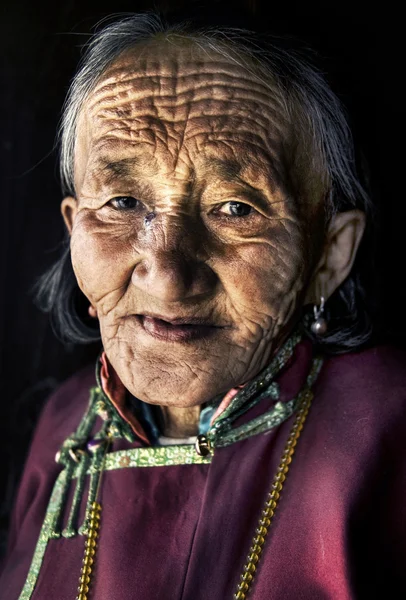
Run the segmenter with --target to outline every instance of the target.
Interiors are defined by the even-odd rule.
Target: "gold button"
[[[205,457],[211,454],[211,446],[210,442],[206,436],[202,434],[198,436],[196,440],[195,447],[197,454],[203,457]]]

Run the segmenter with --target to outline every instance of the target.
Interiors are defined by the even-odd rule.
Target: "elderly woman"
[[[89,302],[89,314],[99,321],[103,349],[95,370],[83,370],[62,386],[48,402],[36,432],[17,501],[0,595],[2,600],[177,600],[230,599],[339,600],[404,597],[406,545],[404,442],[404,358],[394,350],[383,346],[364,349],[371,330],[362,308],[361,276],[354,260],[368,219],[370,201],[355,173],[351,141],[340,104],[319,73],[300,56],[239,30],[200,30],[191,24],[167,26],[156,17],[136,15],[114,23],[95,35],[72,85],[65,107],[61,138],[61,165],[66,194],[61,209],[70,237],[70,249],[44,281],[48,302],[66,337],[87,340],[92,330],[72,314],[77,284]]]

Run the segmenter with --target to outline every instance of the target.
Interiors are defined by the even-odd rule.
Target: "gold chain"
[[[238,583],[237,590],[233,597],[236,600],[246,600],[256,573],[261,555],[278,503],[282,490],[296,446],[308,414],[313,397],[313,393],[309,390],[305,395],[297,414],[278,468],[272,483],[271,490],[268,495],[265,502],[258,525],[255,531],[256,534],[252,541],[248,556]]]
[[[85,552],[83,560],[79,582],[78,593],[76,600],[88,600],[89,584],[90,584],[94,560],[97,544],[97,540],[100,524],[101,505],[97,502],[93,502],[90,514],[89,530],[85,542]]]
[[[79,581],[78,594],[75,600],[88,600],[88,595],[92,576],[93,566],[97,545],[97,540],[99,533],[101,512],[102,508],[100,503],[95,500],[90,506],[90,510],[85,545],[85,549]],[[111,430],[107,430],[107,436],[104,441],[104,450],[95,495],[96,499],[99,495],[106,456],[112,440]]]

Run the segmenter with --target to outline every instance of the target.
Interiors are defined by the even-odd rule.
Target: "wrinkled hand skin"
[[[79,119],[75,161],[76,214],[71,238],[72,260],[79,285],[97,311],[106,354],[126,387],[137,397],[149,403],[178,407],[192,407],[251,379],[265,367],[298,318],[314,262],[314,250],[309,243],[309,229],[319,210],[320,198],[309,199],[304,210],[293,187],[289,164],[293,131],[278,92],[261,83],[238,66],[225,62],[224,58],[163,46],[125,54],[106,72],[86,102]],[[153,339],[136,324],[133,315],[147,312],[172,317],[206,317],[219,327],[212,337],[186,342],[171,342]],[[116,208],[111,199],[127,195],[139,200],[134,208]],[[248,216],[232,216],[229,202],[241,202],[252,208]],[[143,220],[150,211],[157,215],[148,224]]]

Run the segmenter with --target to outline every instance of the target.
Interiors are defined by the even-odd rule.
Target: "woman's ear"
[[[327,300],[348,276],[352,268],[365,227],[365,213],[357,209],[338,213],[332,217],[328,227],[321,257],[313,275],[306,297],[305,304],[319,304],[321,295]]]
[[[61,212],[67,228],[70,235],[71,234],[73,227],[74,220],[76,216],[77,212],[77,200],[73,197],[69,196],[64,198],[61,204]]]

